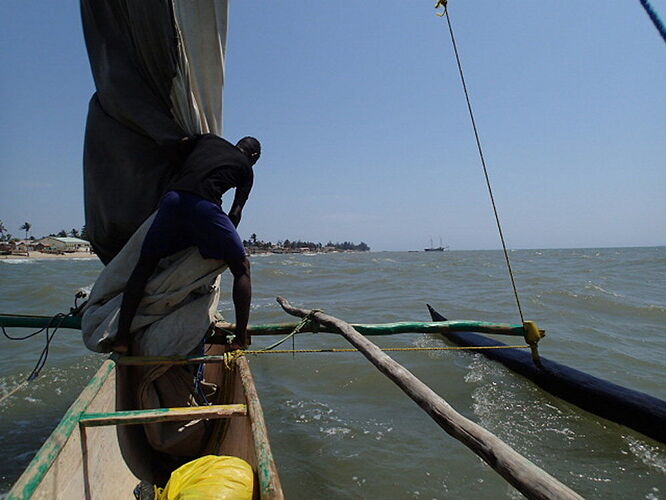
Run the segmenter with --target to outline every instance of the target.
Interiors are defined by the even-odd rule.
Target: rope
[[[65,319],[78,313],[84,304],[78,306],[78,299],[82,297],[79,292],[75,297],[75,306],[71,308],[69,313],[58,313],[51,318],[47,326],[21,337],[14,337],[8,334],[4,326],[0,326],[0,330],[7,339],[13,341],[21,341],[29,339],[43,332],[46,334],[45,341],[45,345],[40,354],[35,366],[28,376],[25,381],[20,384],[8,393],[0,398],[0,403],[7,399],[38,377],[45,365],[48,357],[50,345],[56,333],[61,326]]]
[[[459,346],[439,347],[424,347],[402,348],[386,348],[380,349],[384,352],[411,351],[435,351],[458,350],[473,350],[496,349],[506,349],[529,348],[529,345],[505,345],[501,346],[475,346],[463,347]],[[235,352],[242,352],[246,354],[282,354],[305,353],[339,353],[358,352],[358,349],[352,348],[341,348],[339,349],[306,349],[280,350],[234,351]]]
[[[73,311],[67,314],[59,313],[52,317],[46,327],[44,327],[23,337],[13,337],[8,334],[4,326],[0,327],[4,336],[8,339],[14,341],[20,341],[29,339],[42,332],[46,333],[45,345],[39,357],[35,366],[26,380],[27,383],[35,379],[39,374],[45,365],[49,352],[50,343],[51,343],[56,333],[65,319],[73,315]]]
[[[666,28],[656,12],[650,4],[648,0],[640,0],[641,4],[652,21],[657,30],[666,43]]]
[[[313,309],[305,316],[302,319],[291,332],[286,336],[280,340],[261,350],[255,352],[270,351],[290,339],[292,339],[292,351],[295,351],[294,347],[295,337],[296,334],[300,333],[303,328],[312,322],[313,324],[313,331],[317,332],[316,331],[316,326],[317,324],[314,318],[315,314],[323,311],[318,309]]]
[[[515,282],[505,241],[491,185],[478,131],[465,80],[462,66],[446,2],[444,1],[437,4],[436,8],[440,6],[444,8],[444,15],[446,18],[458,68],[465,96],[479,154],[482,165],[486,183],[488,190],[502,246],[519,314],[521,319],[521,323],[524,323],[524,317]]]

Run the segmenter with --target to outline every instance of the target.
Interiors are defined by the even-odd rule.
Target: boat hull
[[[28,499],[100,499],[133,498],[132,492],[140,481],[125,463],[119,443],[117,429],[114,425],[95,427],[84,427],[78,423],[83,413],[114,413],[116,406],[116,368],[114,360],[106,360],[73,404],[8,494],[7,500]],[[271,452],[262,411],[248,362],[244,356],[235,361],[231,370],[226,370],[222,364],[206,365],[206,380],[221,385],[226,377],[233,377],[225,382],[231,385],[231,400],[213,402],[228,404],[242,404],[247,406],[247,415],[230,419],[223,432],[217,434],[216,454],[241,457],[251,465],[255,474],[254,499],[282,499],[283,495],[277,471]]]

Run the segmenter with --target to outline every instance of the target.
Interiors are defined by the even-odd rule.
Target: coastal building
[[[75,252],[90,252],[91,248],[90,244],[88,241],[73,237],[46,237],[35,242],[36,248],[40,246],[47,251],[56,251],[68,253]]]

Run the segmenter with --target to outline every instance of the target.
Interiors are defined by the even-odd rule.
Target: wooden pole
[[[366,336],[402,334],[407,333],[428,333],[439,334],[451,332],[473,332],[524,337],[524,325],[462,320],[456,321],[434,322],[399,322],[383,324],[351,324],[355,329]],[[0,314],[0,326],[8,328],[36,328],[53,327],[73,329],[81,329],[81,316],[70,316],[55,319],[51,317],[31,315]],[[298,323],[281,324],[249,325],[247,330],[250,335],[286,335],[292,332]],[[224,330],[235,331],[235,325],[228,322],[220,321],[215,324],[218,333],[207,339],[207,343],[218,343],[218,338],[223,338]],[[322,329],[319,333],[337,333],[337,331]],[[307,325],[301,330],[305,332],[311,332],[312,328]]]
[[[394,382],[438,423],[445,431],[468,447],[525,496],[532,499],[581,499],[582,497],[528,460],[487,430],[456,412],[450,405],[410,372],[387,355],[378,347],[364,337],[350,325],[332,316],[319,312],[314,312],[294,307],[284,298],[278,296],[277,301],[287,313],[302,318],[309,315],[325,327],[334,328],[353,345],[384,374]]]
[[[492,334],[524,337],[525,333],[523,325],[516,324],[496,323],[466,320],[456,320],[441,322],[398,322],[382,324],[351,324],[358,332],[365,336],[380,336],[411,333],[421,333],[442,334],[452,332],[474,332]],[[247,331],[251,336],[272,335],[289,335],[299,323],[285,323],[283,324],[249,325]],[[206,339],[207,343],[216,343],[216,336],[225,333],[225,329],[231,332],[235,331],[235,324],[221,321],[215,323],[216,333]],[[316,333],[339,333],[335,329],[321,324]],[[312,332],[315,330],[309,324],[301,328],[301,332]]]
[[[94,427],[116,425],[131,425],[164,422],[224,418],[247,415],[246,404],[230,404],[228,405],[219,405],[171,408],[163,408],[96,413],[85,413],[80,416],[79,421],[80,426],[87,427]]]

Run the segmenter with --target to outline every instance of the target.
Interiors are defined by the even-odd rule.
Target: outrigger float
[[[209,451],[214,454],[238,456],[250,463],[255,475],[254,498],[269,499],[284,498],[276,466],[273,460],[260,402],[246,356],[224,354],[222,346],[234,324],[218,322],[206,341],[211,347],[211,355],[191,357],[161,357],[113,356],[105,361],[9,493],[7,499],[67,498],[118,498],[129,495],[139,481],[125,465],[114,427],[177,420],[185,422],[196,419],[219,419],[223,422]],[[465,444],[528,498],[580,498],[576,493],[536,466],[486,430],[459,414],[444,400],[370,341],[367,337],[411,333],[440,335],[463,350],[474,350],[524,376],[549,393],[601,417],[629,427],[663,443],[666,439],[666,402],[643,393],[625,388],[539,356],[537,343],[546,334],[530,321],[526,325],[468,321],[449,321],[428,305],[432,321],[379,324],[350,324],[316,310],[306,310],[294,307],[285,299],[278,297],[278,302],[287,313],[301,318],[301,322],[252,326],[247,330],[254,336],[278,335],[285,337],[276,346],[291,336],[310,332],[340,334],[356,349],[323,349],[318,352],[358,350],[420,406],[448,433]],[[124,365],[141,366],[161,364],[183,365],[206,363],[205,379],[219,386],[233,387],[225,399],[220,394],[210,406],[154,409],[116,412],[114,406],[116,400],[115,367]],[[0,327],[53,327],[79,329],[81,317],[69,315],[54,323],[53,318],[23,315],[0,315]],[[524,343],[508,345],[478,333],[519,337]],[[246,352],[257,355],[277,351],[263,350]],[[101,483],[105,490],[95,490]]]

